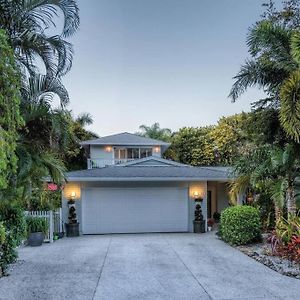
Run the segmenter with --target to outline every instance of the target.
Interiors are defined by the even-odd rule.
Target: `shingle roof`
[[[173,166],[138,166],[140,167],[128,166],[121,167],[115,166],[107,166],[107,167],[96,169],[92,169],[69,172],[65,175],[69,181],[80,181],[80,179],[87,180],[89,179],[94,180],[105,181],[112,180],[110,181],[135,180],[168,180],[166,179],[174,180],[178,179],[179,180],[226,180],[230,179],[230,168],[197,167],[193,167],[189,166],[185,167]]]
[[[162,141],[144,137],[137,135],[125,132],[123,133],[122,133],[106,136],[98,139],[90,140],[85,141],[81,142],[81,145],[128,145],[147,146],[153,146],[157,145],[168,146],[170,144]]]

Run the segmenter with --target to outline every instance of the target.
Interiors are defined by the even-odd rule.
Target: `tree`
[[[15,173],[17,165],[17,157],[15,153],[16,143],[18,136],[18,129],[23,123],[19,110],[20,98],[19,90],[20,84],[20,75],[17,70],[12,49],[8,46],[7,37],[4,31],[0,29],[0,109],[0,189],[6,188],[7,186],[10,174]]]
[[[185,127],[180,129],[177,133],[173,134],[171,146],[167,153],[167,157],[188,164],[197,166],[204,165],[231,165],[236,158],[240,155],[247,140],[247,136],[245,128],[245,123],[248,119],[248,114],[243,113],[227,117],[222,117],[215,126],[199,127]]]
[[[80,142],[86,140],[98,138],[97,134],[87,130],[85,127],[92,124],[93,120],[91,115],[87,113],[83,113],[74,118],[71,112],[69,112],[71,117],[71,138],[69,143],[64,152],[64,161],[66,165],[67,170],[75,170],[82,169],[86,168],[87,158],[85,149],[80,146]]]
[[[159,123],[154,123],[154,124],[150,126],[144,125],[139,126],[139,129],[142,131],[137,133],[137,134],[142,136],[159,140],[169,142],[172,134],[172,131],[168,128],[160,128],[160,127]]]
[[[298,88],[300,85],[300,33],[294,28],[294,23],[291,19],[298,21],[300,15],[297,6],[299,1],[288,1],[289,5],[280,13],[272,8],[268,13],[264,15],[264,19],[256,23],[250,30],[247,39],[247,43],[251,59],[247,60],[237,75],[234,77],[235,81],[229,95],[233,101],[236,101],[240,95],[246,91],[249,87],[256,86],[264,90],[267,94],[267,98],[255,102],[255,108],[273,107],[279,110],[279,119],[282,127],[290,138],[298,142],[300,138],[300,103]]]
[[[38,58],[43,61],[47,74],[52,77],[60,76],[66,74],[70,69],[72,65],[73,48],[71,44],[64,39],[70,37],[77,31],[79,24],[78,6],[75,0],[47,0],[43,1],[39,0],[0,0],[0,28],[4,29],[8,36],[10,45],[14,49],[15,57],[25,76],[28,72],[35,75],[38,71],[37,62]],[[49,29],[55,27],[54,18],[62,14],[64,19],[62,31],[59,35],[48,35]]]
[[[282,149],[277,147],[267,146],[252,149],[237,162],[234,168],[235,181],[231,184],[231,195],[235,197],[242,192],[255,193],[253,194],[267,193],[274,202],[277,219],[283,214],[283,208],[286,207],[289,214],[296,214],[296,199],[295,195],[297,179],[299,172],[299,161],[296,153],[299,149],[296,150],[296,146],[292,144],[288,144]]]
[[[24,81],[21,90],[21,97],[20,110],[24,121],[18,130],[18,137],[16,150],[16,154],[18,158],[17,170],[17,174],[11,174],[10,183],[10,187],[14,187],[16,191],[11,191],[12,195],[22,189],[21,198],[31,197],[31,193],[34,188],[41,188],[42,183],[41,178],[48,177],[53,181],[61,184],[64,180],[64,175],[65,167],[62,161],[62,157],[60,153],[64,152],[70,140],[70,128],[71,124],[69,115],[67,111],[62,109],[52,109],[51,102],[55,94],[63,102],[67,95],[66,91],[55,78],[51,79],[44,75],[30,77],[27,82]]]
[[[195,166],[206,165],[210,165],[214,164],[215,157],[214,156],[214,152],[213,143],[209,135],[213,128],[214,127],[199,127],[195,128],[191,127],[184,127],[179,130],[172,138],[171,150],[173,154],[172,158],[186,164],[190,164]]]
[[[212,140],[212,144],[214,149],[215,157],[215,163],[223,165],[231,165],[234,161],[240,154],[242,148],[247,138],[245,130],[244,125],[248,118],[248,114],[242,113],[227,117],[223,117],[219,120],[217,125],[213,128],[209,134],[210,139]]]

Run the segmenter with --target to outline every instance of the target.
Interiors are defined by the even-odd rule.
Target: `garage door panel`
[[[83,233],[87,234],[108,233],[124,233],[147,232],[175,232],[188,231],[188,216],[187,189],[179,188],[163,188],[115,189],[87,189],[83,191]]]

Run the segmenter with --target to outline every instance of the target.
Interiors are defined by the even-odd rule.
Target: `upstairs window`
[[[114,153],[115,159],[136,159],[143,158],[147,157],[152,156],[152,148],[115,148]]]
[[[152,149],[150,148],[141,148],[140,151],[140,158],[144,158],[147,157],[152,156]]]

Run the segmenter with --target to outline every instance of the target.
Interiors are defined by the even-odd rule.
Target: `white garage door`
[[[82,229],[84,234],[122,233],[153,232],[183,232],[188,231],[188,191],[184,188],[133,188],[112,189],[106,188],[83,189],[82,198],[82,219],[83,225]]]

